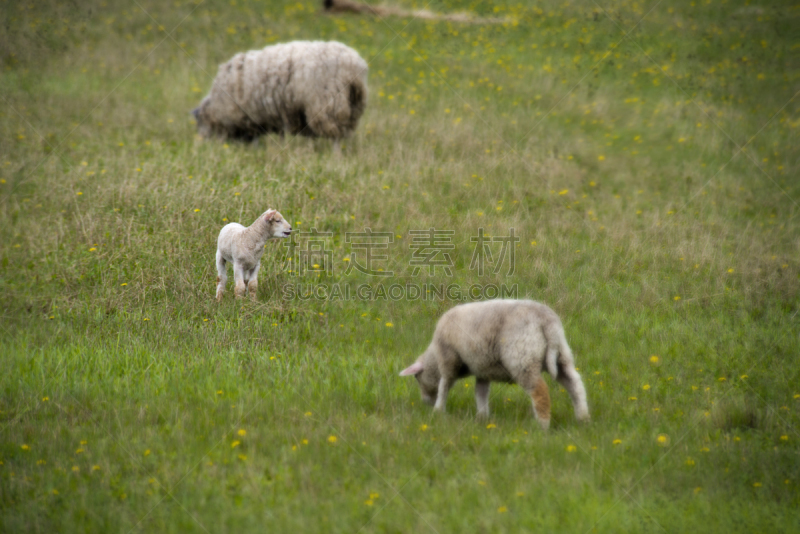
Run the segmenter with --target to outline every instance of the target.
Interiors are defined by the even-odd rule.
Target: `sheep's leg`
[[[569,394],[572,401],[576,418],[580,421],[587,421],[590,419],[586,396],[586,392],[579,373],[575,369],[572,365],[567,366],[559,365],[559,372],[556,380],[564,387]]]
[[[335,157],[341,157],[341,150],[340,139],[336,137],[333,141],[333,148],[332,150]]]
[[[225,287],[227,280],[227,274],[226,263],[219,250],[218,249],[216,256],[216,265],[218,273],[217,282],[216,297],[217,301],[221,301],[223,296]]]
[[[515,382],[519,385],[531,396],[533,405],[534,416],[544,430],[549,429],[550,417],[550,399],[548,387],[541,374],[540,366],[530,366],[523,369],[515,378]]]
[[[244,276],[244,271],[241,265],[234,262],[234,294],[236,298],[243,298],[245,294],[246,288],[246,284]]]
[[[445,411],[446,400],[449,390],[457,379],[458,374],[458,370],[463,362],[461,360],[458,354],[449,346],[439,343],[438,350],[437,365],[439,369],[440,377],[436,402],[434,406],[434,410]]]
[[[290,126],[288,117],[285,111],[281,111],[281,116],[282,126],[278,133],[282,144],[284,142],[287,134],[290,130]]]
[[[543,430],[548,430],[550,422],[550,402],[549,389],[541,374],[533,387],[529,392],[532,398],[534,413],[536,418]]]
[[[437,398],[436,402],[434,406],[434,410],[445,412],[446,400],[449,390],[454,382],[454,380],[443,376],[440,380],[438,390]]]
[[[475,394],[477,405],[477,414],[479,418],[484,418],[489,416],[489,398],[490,382],[487,380],[476,379]]]
[[[256,301],[258,284],[257,275],[259,270],[260,264],[258,264],[249,274],[249,280],[247,284],[247,288],[249,296],[252,301]]]

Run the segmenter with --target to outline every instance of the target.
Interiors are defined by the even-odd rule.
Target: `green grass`
[[[510,18],[511,24],[479,25],[319,14],[317,2],[194,1],[0,4],[0,307],[0,531],[521,532],[800,531],[800,371],[797,367],[800,301],[798,144],[799,9],[734,1],[518,3],[432,2],[426,9]],[[415,382],[396,375],[427,346],[436,319],[455,302],[444,299],[305,300],[284,298],[288,284],[391,284],[507,284],[522,296],[546,302],[561,315],[588,392],[592,423],[577,425],[566,392],[553,386],[553,428],[545,435],[532,418],[530,402],[519,387],[494,385],[489,423],[476,421],[472,379],[456,384],[444,416],[421,404]],[[209,88],[217,65],[238,51],[294,39],[339,39],[370,61],[368,110],[338,160],[326,141],[268,138],[256,146],[197,140],[188,114]],[[331,231],[332,274],[300,276],[284,262],[287,249],[273,242],[264,255],[257,303],[214,300],[216,235],[227,219],[248,224],[268,207],[277,207],[299,230]],[[453,230],[453,274],[413,275],[412,230]],[[396,236],[376,266],[394,274],[386,280],[345,271],[352,248],[344,234],[368,228]],[[469,270],[478,228],[492,236],[519,235],[514,273]]]

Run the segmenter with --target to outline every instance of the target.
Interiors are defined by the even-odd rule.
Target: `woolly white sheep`
[[[589,420],[586,393],[580,376],[574,366],[573,356],[565,338],[562,324],[555,312],[544,304],[528,300],[492,300],[459,305],[449,310],[440,318],[429,346],[416,362],[401,372],[401,376],[416,376],[425,403],[435,404],[434,409],[444,411],[448,392],[457,379],[472,375],[476,376],[476,398],[479,416],[485,417],[489,414],[488,400],[490,381],[512,382],[522,386],[531,397],[536,418],[544,430],[549,429],[550,415],[550,399],[548,387],[541,374],[544,369],[561,384],[570,395],[577,420]]]
[[[210,92],[192,112],[197,121],[198,132],[205,137],[215,136],[250,141],[266,133],[293,134],[334,139],[334,153],[340,153],[339,141],[353,132],[365,109],[367,100],[367,64],[356,51],[339,42],[307,41],[295,41],[237,54],[230,60],[220,66]]]
[[[232,263],[234,275],[234,295],[238,298],[244,296],[247,289],[252,300],[256,300],[257,282],[257,276],[260,265],[260,261],[267,240],[273,238],[287,238],[291,233],[292,227],[275,209],[270,209],[263,213],[250,227],[245,227],[238,223],[230,223],[223,227],[219,234],[216,255],[216,265],[218,273],[216,294],[217,302],[222,299],[227,280],[226,263]]]

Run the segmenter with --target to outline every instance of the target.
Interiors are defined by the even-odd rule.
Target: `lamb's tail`
[[[544,331],[547,344],[545,363],[547,370],[554,379],[558,377],[558,362],[560,357],[567,361],[571,361],[572,358],[571,351],[567,343],[563,327],[557,323],[553,323],[544,328]]]
[[[554,378],[556,378],[558,374],[558,368],[557,363],[559,352],[558,348],[548,344],[546,356],[546,363],[547,369],[550,375]]]

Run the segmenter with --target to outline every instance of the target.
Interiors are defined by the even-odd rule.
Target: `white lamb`
[[[339,42],[307,41],[296,41],[237,54],[230,60],[220,66],[210,92],[193,112],[200,135],[223,137],[250,141],[266,133],[292,134],[334,139],[334,152],[339,153],[339,141],[352,133],[365,109],[367,101],[367,64],[356,51]]]
[[[489,414],[488,399],[491,381],[512,382],[522,386],[532,398],[535,418],[546,431],[550,422],[550,399],[548,387],[541,374],[544,369],[565,388],[571,397],[576,417],[581,422],[589,419],[585,388],[574,366],[573,356],[565,338],[562,324],[555,312],[544,304],[528,300],[493,300],[459,305],[446,312],[439,321],[429,346],[416,362],[401,372],[401,376],[413,375],[417,378],[424,402],[435,404],[434,409],[444,411],[448,392],[457,379],[472,375],[476,376],[476,398],[479,416],[485,417]]]
[[[238,223],[230,223],[223,227],[219,235],[216,256],[216,266],[218,271],[216,295],[217,301],[221,301],[227,280],[226,263],[232,263],[234,274],[234,294],[236,298],[244,297],[246,289],[252,300],[256,300],[257,282],[257,276],[260,265],[260,261],[267,240],[274,238],[287,238],[291,233],[292,227],[275,209],[270,209],[263,213],[250,227],[245,227]]]

